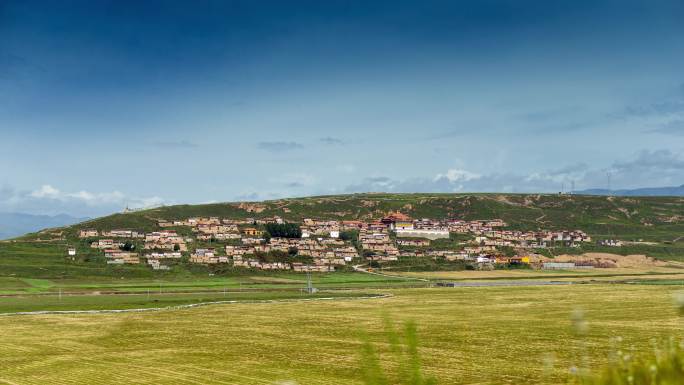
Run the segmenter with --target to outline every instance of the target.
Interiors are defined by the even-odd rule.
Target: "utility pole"
[[[306,269],[307,277],[307,293],[312,294],[316,292],[316,290],[313,286],[310,273],[309,266],[307,266],[307,271]]]

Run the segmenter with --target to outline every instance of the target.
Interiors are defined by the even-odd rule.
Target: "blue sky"
[[[464,191],[553,192],[575,185],[576,189],[606,187],[609,172],[613,189],[684,184],[684,4],[680,1],[373,1],[146,1],[0,1],[0,210],[51,214],[98,215],[129,206],[238,200],[368,191]]]

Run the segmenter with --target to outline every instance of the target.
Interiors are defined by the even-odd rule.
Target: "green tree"
[[[266,231],[271,237],[290,238],[301,238],[302,233],[299,225],[294,223],[285,223],[281,224],[273,223],[268,223],[266,226]]]
[[[342,240],[346,241],[350,241],[358,239],[359,234],[358,230],[346,230],[348,231],[344,231],[340,232],[339,237]]]
[[[374,252],[370,250],[363,250],[363,252],[362,254],[364,258],[369,258],[375,256],[375,252]]]

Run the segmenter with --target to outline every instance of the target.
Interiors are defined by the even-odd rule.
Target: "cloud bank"
[[[678,185],[684,183],[684,159],[681,154],[666,150],[648,151],[644,150],[635,155],[634,159],[623,161],[616,161],[606,168],[595,168],[581,162],[556,169],[544,170],[528,174],[502,173],[483,174],[460,168],[449,169],[432,177],[427,176],[402,179],[395,179],[385,176],[364,177],[360,182],[345,187],[344,192],[471,192],[550,193],[562,191],[579,190],[589,188],[608,187],[608,183],[631,188],[646,186],[661,186]]]
[[[0,212],[16,212],[55,215],[68,212],[70,215],[87,216],[102,215],[114,212],[120,211],[126,207],[133,209],[154,207],[166,203],[164,199],[157,196],[145,197],[129,196],[119,191],[101,192],[94,192],[83,190],[72,192],[63,191],[49,184],[45,184],[33,190],[18,190],[8,186],[0,187]]]

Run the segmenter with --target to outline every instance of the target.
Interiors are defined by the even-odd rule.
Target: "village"
[[[158,221],[159,230],[147,233],[131,229],[118,229],[102,231],[95,229],[81,229],[78,236],[92,248],[101,251],[109,265],[145,264],[155,270],[169,270],[174,263],[183,262],[206,265],[228,264],[238,267],[266,270],[283,270],[329,272],[348,266],[367,264],[371,266],[395,262],[403,258],[432,258],[449,262],[462,261],[478,266],[500,264],[531,264],[535,262],[534,250],[555,247],[574,247],[593,240],[582,230],[553,231],[549,230],[529,231],[506,230],[507,224],[499,219],[465,221],[456,219],[449,220],[413,219],[399,212],[394,212],[379,220],[369,222],[353,220],[305,219],[299,223],[288,222],[279,217],[256,219],[252,218],[238,219],[213,217]],[[69,248],[69,255],[76,255],[76,248]]]

